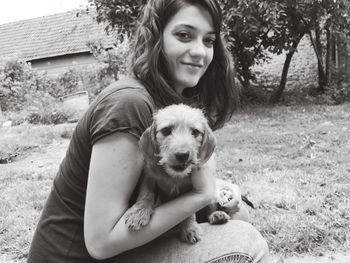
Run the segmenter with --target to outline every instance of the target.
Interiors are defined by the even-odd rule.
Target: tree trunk
[[[311,31],[309,31],[309,33],[310,39],[314,49],[318,62],[318,69],[319,83],[318,92],[320,93],[324,93],[326,85],[327,85],[328,81],[327,82],[327,77],[323,61],[322,55],[322,46],[320,38],[320,31],[318,26],[316,26],[315,31],[315,39],[313,39]]]
[[[331,33],[329,28],[327,28],[326,31],[327,40],[326,47],[326,75],[328,80],[332,79],[331,78],[331,58],[332,56]]]
[[[286,60],[285,60],[282,72],[280,84],[278,90],[271,96],[270,101],[272,103],[277,103],[279,102],[285,88],[287,80],[288,73],[291,61],[293,56],[297,49],[298,43],[299,45],[301,38],[304,36],[302,35],[301,37],[294,42],[292,46],[293,48],[286,56]]]
[[[243,87],[242,92],[242,94],[244,98],[244,100],[249,101],[255,100],[257,97],[256,93],[252,87],[251,87],[250,83],[250,79],[248,75],[243,75],[245,76],[241,76],[240,81]]]
[[[332,81],[333,73],[337,67],[337,63],[336,44],[336,38],[332,31],[331,27],[330,27],[328,28],[327,29],[327,47],[326,66],[326,74],[328,83],[330,83]]]

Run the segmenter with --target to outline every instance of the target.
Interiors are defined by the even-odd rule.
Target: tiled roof
[[[94,12],[90,11],[88,14],[85,10],[73,10],[71,11],[32,19],[13,22],[0,25],[0,57],[6,57],[18,54],[27,61],[44,58],[84,52],[90,51],[86,44],[90,38],[102,38],[105,47],[111,47],[113,42],[113,36],[107,36],[104,30],[104,26],[93,20]]]

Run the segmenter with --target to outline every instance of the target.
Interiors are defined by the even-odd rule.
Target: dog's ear
[[[155,128],[155,126],[153,122],[152,125],[145,130],[141,136],[140,140],[139,141],[139,146],[144,155],[144,157],[147,161],[156,162],[157,162],[157,155],[159,152],[159,147],[156,141]]]
[[[209,126],[210,125],[206,125],[206,128],[203,137],[202,144],[200,148],[199,155],[200,161],[200,165],[202,165],[207,162],[213,153],[216,146],[216,140],[214,135],[213,132]]]

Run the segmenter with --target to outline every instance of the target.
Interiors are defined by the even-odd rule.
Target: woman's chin
[[[189,79],[185,80],[181,83],[181,87],[182,86],[185,88],[190,88],[194,87],[198,84],[199,80],[200,79],[195,78],[197,79],[191,79],[193,80]]]

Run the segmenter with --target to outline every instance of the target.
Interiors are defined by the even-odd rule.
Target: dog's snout
[[[179,152],[175,154],[176,159],[180,162],[183,163],[184,163],[189,159],[189,155],[190,155],[188,151],[186,152]]]

